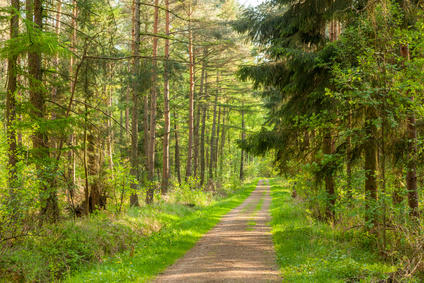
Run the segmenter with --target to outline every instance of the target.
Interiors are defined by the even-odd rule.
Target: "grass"
[[[387,278],[389,273],[396,271],[397,266],[391,265],[380,260],[378,255],[364,245],[359,245],[362,239],[355,238],[360,236],[344,232],[333,228],[327,224],[315,221],[309,217],[307,210],[299,200],[291,198],[291,189],[284,180],[273,179],[270,184],[271,188],[272,202],[271,211],[273,219],[271,223],[274,244],[277,256],[277,260],[284,282],[376,282]]]
[[[183,256],[203,235],[217,224],[222,216],[226,214],[232,209],[242,203],[250,194],[255,189],[257,181],[244,186],[230,197],[217,202],[215,204],[198,209],[189,209],[179,210],[179,213],[175,213],[176,208],[166,204],[160,204],[149,207],[150,211],[143,209],[131,210],[135,217],[143,217],[143,214],[156,214],[156,218],[162,222],[162,229],[153,233],[147,237],[140,237],[131,249],[114,257],[105,259],[101,264],[92,265],[82,271],[74,272],[70,272],[65,282],[145,282],[151,279],[165,269],[179,258]]]

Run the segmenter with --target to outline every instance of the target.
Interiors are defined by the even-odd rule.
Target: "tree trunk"
[[[200,176],[201,182],[200,180],[200,185],[203,185],[205,180],[205,152],[206,154],[205,147],[205,137],[206,125],[207,105],[205,101],[203,104],[202,102],[202,124],[200,142]],[[207,63],[205,59],[203,62],[202,71],[203,75],[204,73],[204,97],[206,101],[206,99],[208,95],[208,85]],[[207,54],[207,49],[205,49],[203,54]]]
[[[148,178],[150,182],[154,182],[154,176],[155,170],[154,166],[155,162],[155,153],[156,131],[156,118],[157,96],[157,64],[158,36],[159,14],[159,7],[158,0],[155,0],[154,19],[154,28],[153,32],[154,36],[153,41],[153,57],[152,80],[151,94],[150,115],[150,127],[149,150],[148,169],[149,173]],[[154,192],[154,188],[152,184],[149,184],[148,189],[146,196],[146,203],[149,204],[153,202]]]
[[[325,175],[325,185],[327,197],[326,215],[327,221],[335,221],[335,204],[336,200],[334,179],[333,175],[332,168],[327,168],[328,170]],[[326,128],[324,131],[323,154],[328,155],[333,155],[335,146],[333,143],[332,134],[332,129]],[[337,25],[335,21],[330,22],[330,41],[334,43],[337,39],[338,35]]]
[[[8,59],[7,80],[6,114],[8,149],[8,184],[10,188],[10,194],[11,200],[15,200],[15,189],[17,185],[17,173],[16,169],[17,157],[16,155],[17,145],[15,124],[16,120],[16,105],[17,83],[17,66],[18,56],[13,56]],[[11,4],[10,35],[10,39],[14,39],[18,37],[19,27],[19,19],[18,15],[19,7],[19,0],[11,0]]]
[[[41,202],[42,207],[41,212],[42,217],[51,222],[56,222],[59,214],[57,199],[57,193],[55,189],[53,173],[50,169],[49,143],[47,134],[42,129],[38,128],[33,135],[32,142],[33,140],[34,160],[35,160],[42,191]],[[45,94],[43,91],[42,83],[41,54],[34,52],[28,52],[28,69],[30,77],[29,86],[30,102],[32,106],[31,113],[33,120],[41,124],[45,119]],[[35,28],[42,33],[42,0],[27,0],[27,19],[33,19]]]
[[[331,169],[328,162],[327,165],[327,171],[325,175],[325,185],[327,197],[326,218],[330,221],[335,221],[335,213],[334,208],[336,199],[335,196],[335,187],[334,178],[332,174],[332,167]],[[332,137],[331,129],[327,128],[324,130],[324,134],[323,153],[326,155],[331,155],[334,151],[334,147]]]
[[[209,179],[213,179],[214,177],[213,171],[215,158],[215,145],[216,143],[215,139],[216,127],[217,111],[218,95],[219,75],[219,70],[217,73],[217,92],[215,97],[215,101],[213,111],[213,118],[211,134],[210,141],[210,156],[209,175]]]
[[[132,124],[131,147],[131,166],[130,173],[137,182],[139,181],[139,175],[138,171],[139,166],[138,157],[138,126],[139,104],[139,99],[138,86],[136,82],[138,81],[139,65],[139,57],[136,57],[139,55],[140,41],[140,0],[133,0],[132,37],[132,50],[134,58],[133,61],[133,73],[132,98],[133,102],[132,113]],[[137,192],[138,192],[137,184],[132,182],[131,187],[130,206],[135,207],[139,206],[138,196]]]
[[[243,180],[244,178],[244,150],[241,150],[240,168],[240,180]],[[242,109],[241,113],[242,123],[242,140],[246,139],[245,138],[245,128],[244,111],[244,101],[242,101]]]
[[[174,120],[175,140],[175,171],[178,178],[178,181],[180,185],[182,181],[181,176],[181,169],[180,158],[179,139],[179,133],[178,120],[176,111],[174,111]]]
[[[407,174],[406,178],[408,197],[408,202],[410,209],[410,214],[413,218],[418,219],[419,217],[418,191],[417,178],[417,134],[416,121],[415,114],[413,109],[409,109],[409,112],[407,118],[407,125],[408,147],[408,151]],[[401,55],[405,61],[409,61],[410,57],[409,45],[401,45]],[[414,101],[414,96],[410,96],[411,105]]]
[[[56,102],[57,101],[58,89],[57,82],[59,70],[58,68],[59,60],[59,55],[57,54],[54,59],[53,63],[56,69],[56,73],[52,76],[54,76],[54,81],[56,85],[53,86],[52,93],[52,101]],[[55,24],[55,32],[58,36],[60,35],[61,23],[60,18],[61,16],[62,0],[58,0],[57,2],[57,6]]]
[[[219,106],[218,109],[217,125],[216,138],[215,150],[214,161],[214,168],[216,177],[220,177],[220,173],[216,172],[218,171],[218,165],[219,147],[219,142],[221,127],[220,128],[221,112],[221,106]]]
[[[223,170],[224,157],[225,139],[226,132],[225,129],[225,121],[226,111],[224,107],[223,114],[223,118],[221,134],[220,154],[220,174],[222,175],[224,171]]]
[[[165,4],[166,12],[165,10],[166,20],[165,27],[166,31],[165,48],[165,55],[164,78],[164,110],[165,122],[164,129],[163,152],[163,161],[162,184],[161,191],[162,195],[166,194],[168,190],[170,174],[169,161],[169,146],[170,124],[170,120],[169,97],[169,47],[170,25],[169,4],[169,0],[165,0]]]
[[[72,25],[71,46],[71,56],[70,60],[69,73],[73,75],[74,59],[75,61],[73,54],[75,54],[77,49],[77,23],[76,19],[78,15],[78,9],[77,5],[76,0],[73,0],[72,8],[73,6],[71,25]],[[75,174],[74,165],[75,163],[73,150],[69,150],[67,158],[68,158],[68,178],[69,182],[70,194],[71,200],[73,197],[73,191],[75,187]],[[74,88],[74,84],[77,78],[75,78],[70,80],[70,87],[71,93]],[[73,134],[70,134],[69,139],[69,145],[72,147],[74,143],[74,138]]]
[[[371,106],[366,109],[365,124],[365,131],[366,137],[365,146],[365,222],[370,222],[375,225],[377,222],[377,217],[374,210],[377,204],[377,195],[378,187],[377,178],[378,166],[377,155],[378,149],[376,137],[377,133],[377,129],[375,123],[376,118],[377,120],[376,110]]]
[[[197,108],[196,119],[196,123],[194,131],[195,142],[194,147],[194,175],[197,176],[200,170],[200,160],[199,155],[200,155],[199,151],[200,147],[200,137],[199,133],[200,129],[200,123],[202,111],[203,104],[201,102],[204,96],[203,94],[204,86],[204,79],[205,73],[204,64],[202,64],[202,68],[200,82],[199,95],[198,93],[196,106]],[[205,57],[204,60],[206,59]]]
[[[192,161],[193,139],[193,127],[194,123],[193,119],[194,109],[194,63],[193,44],[191,20],[191,15],[192,13],[190,0],[188,5],[189,27],[189,44],[188,48],[189,54],[189,72],[190,77],[189,98],[189,132],[188,147],[187,160],[186,177],[186,181],[192,174]]]
[[[88,172],[90,189],[89,204],[89,212],[91,213],[101,208],[100,205],[100,192],[98,176],[98,163],[96,151],[98,139],[95,139],[92,126],[87,125],[89,128],[87,136],[87,144],[88,166]]]

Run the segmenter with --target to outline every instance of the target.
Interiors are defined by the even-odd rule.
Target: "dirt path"
[[[270,228],[267,224],[270,220],[269,208],[271,199],[269,191],[268,181],[260,180],[256,189],[241,205],[233,210],[223,218],[219,224],[209,232],[182,258],[160,275],[152,282],[281,282],[282,280],[278,275],[278,271],[275,265],[275,256],[270,232]]]

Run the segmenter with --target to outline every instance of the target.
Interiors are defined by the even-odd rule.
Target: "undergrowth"
[[[124,282],[133,281],[142,282],[156,275],[191,248],[202,235],[218,223],[220,217],[242,202],[255,188],[256,182],[252,182],[241,188],[235,184],[222,188],[217,192],[205,192],[182,187],[178,187],[166,197],[152,205],[129,209],[119,214],[103,211],[79,219],[64,221],[58,224],[43,228],[21,239],[17,239],[5,250],[0,251],[0,282],[51,282],[61,280],[72,282]]]
[[[326,223],[320,222],[313,219],[303,203],[298,198],[292,199],[292,190],[286,181],[275,179],[271,181],[272,199],[272,230],[274,243],[277,255],[277,260],[284,282],[385,282],[400,267],[394,264],[383,261],[373,248],[370,238],[353,230],[347,231],[333,227]],[[414,279],[406,279],[401,282],[421,282]]]

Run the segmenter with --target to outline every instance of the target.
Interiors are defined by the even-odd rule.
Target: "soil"
[[[271,199],[267,180],[261,180],[252,194],[239,206],[222,218],[221,222],[210,231],[182,258],[166,270],[153,281],[157,283],[164,282],[277,282],[282,281],[275,263],[275,255],[270,230],[268,223],[271,219],[269,211]]]

